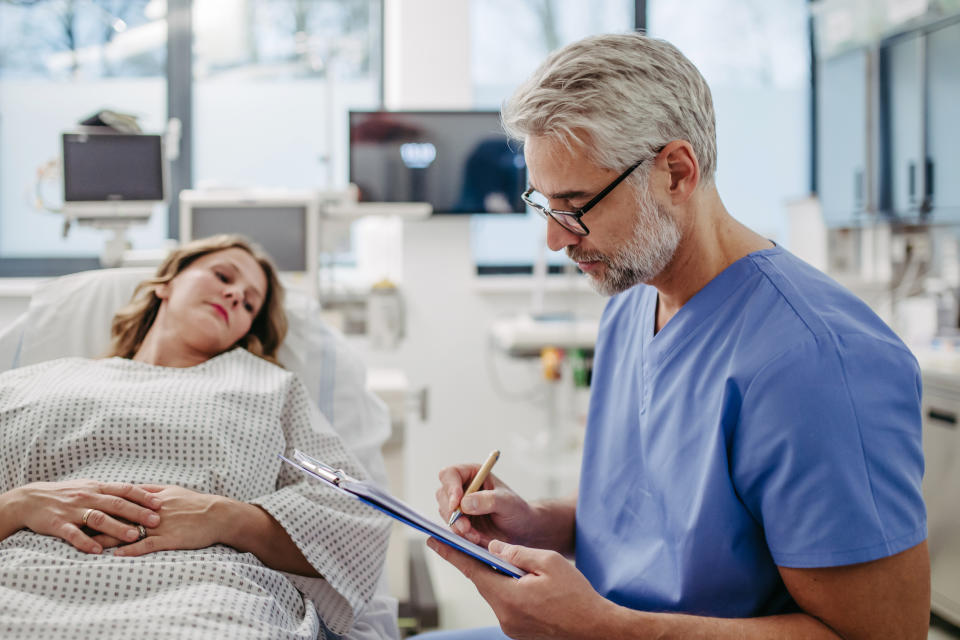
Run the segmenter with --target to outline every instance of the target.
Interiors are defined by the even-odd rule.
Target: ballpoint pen
[[[474,478],[463,494],[464,497],[478,490],[486,479],[490,471],[499,458],[500,450],[493,450],[490,454],[479,470]],[[452,514],[448,522],[448,526],[452,526],[462,514],[462,512],[459,506]]]

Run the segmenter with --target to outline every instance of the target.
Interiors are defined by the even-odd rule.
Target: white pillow
[[[285,303],[289,326],[287,337],[278,351],[278,359],[284,367],[298,375],[321,411],[376,480],[385,485],[386,479],[380,447],[390,435],[389,415],[383,403],[366,388],[366,372],[362,362],[342,337],[319,319],[319,305],[307,296],[288,290]],[[129,301],[137,284],[154,274],[153,269],[119,268],[80,272],[55,279],[41,286],[32,296],[28,310],[0,335],[0,371],[62,357],[99,357],[105,355],[110,343],[110,325],[114,313]]]

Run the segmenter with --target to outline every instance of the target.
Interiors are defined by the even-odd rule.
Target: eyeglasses
[[[531,187],[520,195],[523,201],[546,218],[555,220],[560,226],[578,236],[587,236],[590,232],[583,222],[582,217],[612,191],[636,169],[644,163],[656,157],[663,150],[662,146],[652,155],[633,164],[590,200],[576,211],[567,211],[551,209],[548,205],[548,199],[542,194],[536,191]]]

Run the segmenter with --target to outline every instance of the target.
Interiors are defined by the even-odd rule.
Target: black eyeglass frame
[[[657,157],[664,147],[660,147],[653,155],[638,161],[629,167],[602,190],[576,211],[567,211],[551,209],[531,200],[530,196],[535,190],[532,186],[521,194],[521,199],[529,206],[548,219],[552,219],[565,229],[576,235],[584,237],[590,234],[589,228],[582,222],[582,217],[612,191],[637,168],[646,162]]]

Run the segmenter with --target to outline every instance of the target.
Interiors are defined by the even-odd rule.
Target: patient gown
[[[366,475],[307,396],[305,388],[294,375],[238,348],[190,368],[169,368],[118,358],[95,360],[68,358],[17,369],[0,375],[0,493],[32,482],[77,479],[178,485],[194,491],[224,495],[261,506],[280,523],[324,581],[271,570],[252,555],[220,544],[204,549],[157,552],[136,558],[115,557],[109,549],[99,556],[80,552],[61,539],[21,530],[0,542],[0,637],[145,638],[195,637],[332,638],[346,634],[374,592],[383,564],[389,531],[388,520],[367,506],[303,476],[276,456],[297,448],[359,477]]]

